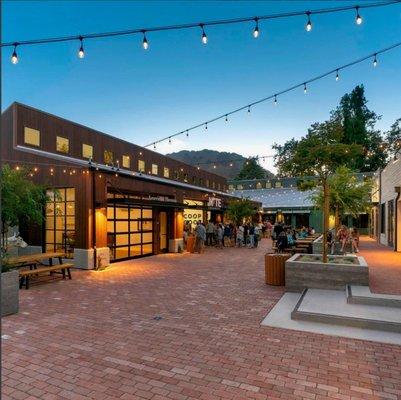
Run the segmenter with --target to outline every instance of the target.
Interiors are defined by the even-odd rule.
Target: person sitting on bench
[[[279,252],[283,252],[284,250],[284,249],[288,248],[288,240],[287,235],[283,230],[278,236],[276,244],[277,250]]]

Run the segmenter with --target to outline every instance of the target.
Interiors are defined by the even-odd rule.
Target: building
[[[227,193],[228,187],[225,178],[185,164],[155,152],[70,121],[19,103],[14,103],[2,114],[1,151],[2,162],[16,168],[28,168],[33,181],[47,187],[48,200],[44,227],[20,227],[21,233],[30,246],[30,251],[53,251],[65,249],[72,254],[76,267],[91,268],[107,265],[111,261],[167,252],[175,252],[183,248],[183,223],[209,219],[221,221],[228,201],[233,196]]]
[[[298,228],[304,226],[312,227],[318,232],[322,232],[323,228],[323,221],[322,212],[315,208],[310,198],[312,191],[298,191],[297,184],[300,179],[295,177],[281,178],[276,177],[271,179],[235,180],[228,181],[229,192],[233,195],[240,197],[248,198],[255,201],[261,202],[264,215],[264,220],[269,219],[272,223],[279,222],[283,222],[287,225],[291,225]],[[348,226],[357,227],[362,234],[368,234],[370,225],[370,215],[367,213],[354,218],[350,215],[344,216],[342,222]],[[361,179],[374,175],[371,173],[356,174]],[[334,217],[330,218],[330,227],[334,227]]]
[[[390,247],[397,251],[401,252],[401,152],[398,152],[395,158],[389,162],[383,170],[379,170],[375,175],[376,190],[373,195],[374,206],[372,212],[372,218],[374,221],[372,232],[372,236],[376,238],[380,243]]]

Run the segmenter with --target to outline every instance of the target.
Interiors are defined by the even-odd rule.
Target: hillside
[[[193,151],[183,150],[178,152],[167,154],[167,156],[194,166],[199,166],[203,169],[225,177],[228,179],[234,179],[239,173],[246,158],[237,153],[223,152],[205,149],[198,151]],[[266,177],[272,177],[275,175],[266,169]],[[231,162],[233,166],[229,166]],[[216,164],[216,168],[212,167]]]

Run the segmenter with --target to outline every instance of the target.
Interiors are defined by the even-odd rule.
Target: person
[[[359,252],[359,233],[357,229],[357,228],[354,227],[351,231],[350,237],[351,245],[351,251],[357,253]]]
[[[213,245],[214,227],[212,220],[209,220],[207,225],[206,228],[206,245],[211,246]]]
[[[202,221],[198,221],[195,230],[195,252],[198,252],[200,255],[203,251],[204,249],[204,244],[206,240],[206,230],[205,226],[200,222]]]
[[[283,225],[280,223],[276,223],[273,228],[273,239],[276,240],[277,240],[280,233],[284,231]]]
[[[288,241],[286,233],[283,231],[281,231],[277,239],[276,245],[278,252],[280,252],[284,251],[284,249],[288,248]]]
[[[289,247],[294,247],[296,246],[296,242],[294,238],[294,235],[290,228],[288,228],[286,233],[287,237],[287,242]]]
[[[254,246],[254,240],[255,228],[253,224],[250,224],[249,228],[248,239],[248,246],[249,248],[253,248]]]
[[[248,243],[249,237],[249,228],[248,224],[244,224],[246,225],[243,225],[244,231],[244,241],[245,247]]]
[[[313,235],[316,233],[315,229],[313,228],[315,227],[311,227],[310,234]]]
[[[258,243],[261,237],[261,233],[262,231],[260,227],[261,226],[255,226],[254,239],[254,246],[255,248],[258,247]],[[262,227],[264,226],[263,224]]]
[[[222,243],[224,247],[225,245],[225,239],[228,243],[228,246],[232,245],[231,244],[231,229],[230,225],[226,224],[224,227],[224,232],[223,241]]]
[[[224,246],[223,242],[223,238],[224,234],[223,228],[221,224],[219,224],[217,225],[216,236],[217,246],[218,248],[222,248]]]
[[[269,240],[272,236],[272,232],[273,226],[271,222],[269,221],[271,220],[267,220],[266,225],[266,236]]]
[[[327,238],[327,245],[330,250],[330,254],[332,255],[334,254],[335,244],[335,240],[334,235],[332,230],[329,230],[327,233],[326,240]]]
[[[344,248],[348,241],[349,237],[349,235],[347,227],[344,225],[342,225],[338,231],[337,233],[337,237],[339,241],[341,244],[341,252],[344,253]]]
[[[236,239],[237,245],[238,247],[242,247],[244,239],[244,227],[241,225],[240,225],[237,230],[237,234]]]
[[[300,234],[299,232],[299,237],[302,238],[306,238],[308,236],[308,232],[305,226],[304,225],[301,229]]]

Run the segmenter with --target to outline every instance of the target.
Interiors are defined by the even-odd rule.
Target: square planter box
[[[19,274],[18,270],[14,270],[10,271],[1,273],[1,317],[13,314],[18,313],[19,307]]]
[[[285,283],[286,291],[299,292],[306,288],[324,289],[331,290],[345,290],[345,284],[369,286],[369,273],[368,266],[364,258],[359,256],[341,256],[337,255],[329,256],[329,262],[323,263],[320,254],[302,255],[304,254],[295,254],[285,262]],[[354,259],[352,263],[342,262],[342,259]],[[305,257],[320,259],[321,260],[307,260]],[[334,260],[337,262],[330,262],[330,260]]]

